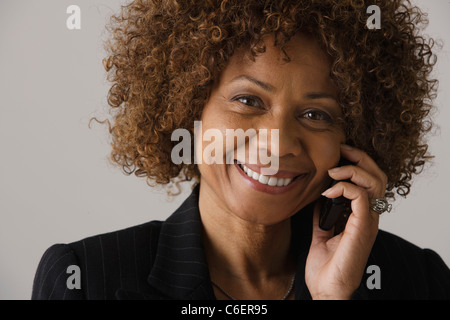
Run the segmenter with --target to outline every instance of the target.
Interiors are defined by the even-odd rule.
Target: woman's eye
[[[331,117],[327,114],[323,112],[315,111],[308,111],[303,114],[303,117],[311,120],[318,121],[326,121],[331,122]]]
[[[262,104],[258,98],[249,96],[241,96],[234,99],[245,105],[252,107],[258,108],[262,108]]]
[[[305,112],[300,116],[300,122],[305,126],[310,129],[319,131],[328,130],[336,124],[333,118],[327,113],[323,111],[317,110],[309,110]]]

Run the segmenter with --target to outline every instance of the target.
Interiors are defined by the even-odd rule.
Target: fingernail
[[[350,146],[346,144],[341,144],[341,148],[347,150],[351,150],[354,149]]]
[[[329,169],[328,172],[330,173],[334,173],[340,170],[342,168],[340,167],[334,167],[336,168]]]
[[[330,192],[331,188],[330,188],[326,190],[322,193],[322,196],[325,196]]]

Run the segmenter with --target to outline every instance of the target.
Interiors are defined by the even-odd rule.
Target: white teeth
[[[270,177],[269,182],[268,180],[268,185],[271,186],[275,186],[277,185],[277,181],[278,179],[274,177]]]
[[[240,164],[241,167],[246,174],[253,179],[258,181],[262,184],[266,184],[270,186],[286,186],[292,182],[293,178],[279,178],[268,176],[263,175],[253,171],[249,168],[244,165],[245,164]]]
[[[261,174],[258,180],[260,183],[264,184],[268,184],[269,178],[269,177],[262,175]]]

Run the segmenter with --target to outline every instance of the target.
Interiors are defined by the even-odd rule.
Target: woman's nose
[[[303,149],[302,143],[301,139],[299,135],[298,129],[292,122],[292,117],[287,116],[281,119],[271,119],[266,123],[265,128],[268,131],[267,148],[272,156],[277,156],[280,158],[292,156],[298,156],[302,153]]]

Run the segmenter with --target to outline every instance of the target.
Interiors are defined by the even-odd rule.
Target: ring
[[[387,211],[388,212],[390,212],[392,208],[392,205],[387,202],[386,198],[376,198],[371,200],[370,207],[371,209],[379,214],[381,214]]]

